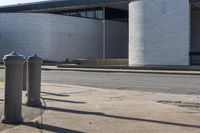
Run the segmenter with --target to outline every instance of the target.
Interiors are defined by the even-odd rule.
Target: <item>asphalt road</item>
[[[177,94],[196,94],[200,95],[200,76],[194,75],[173,75],[153,74],[149,74],[127,73],[109,73],[95,72],[91,72],[59,71],[43,71],[42,74],[42,82],[49,83],[69,84],[85,86],[101,88],[108,89],[134,90],[138,90],[156,92],[174,93]],[[4,70],[0,70],[0,78],[3,79],[4,75]]]

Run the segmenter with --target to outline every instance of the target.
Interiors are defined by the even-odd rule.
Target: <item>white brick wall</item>
[[[189,33],[190,35],[189,26],[189,0],[138,0],[130,2],[129,7],[129,65],[185,65],[189,65]]]
[[[65,61],[66,58],[73,59],[81,59],[85,58],[90,59],[102,58],[102,44],[103,44],[102,40],[103,36],[102,27],[102,21],[100,20],[87,19],[74,17],[65,16],[50,14],[26,13],[2,13],[0,16],[0,58],[4,58],[2,56],[14,50],[22,54],[27,56],[36,53],[40,55],[44,60],[59,61]]]

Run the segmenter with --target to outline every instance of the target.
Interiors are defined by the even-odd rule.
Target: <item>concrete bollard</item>
[[[41,58],[35,54],[32,56],[28,57],[28,62],[27,60],[28,66],[28,80],[27,97],[27,105],[30,106],[41,106],[40,96],[41,88],[41,68],[42,62],[43,62]]]
[[[25,61],[23,69],[23,90],[27,90],[27,61]],[[26,59],[26,58],[25,57],[25,59]]]
[[[5,65],[5,88],[4,107],[4,113],[2,119],[2,123],[13,124],[18,124],[23,122],[21,107],[22,109],[22,96],[23,78],[23,67],[25,60],[23,56],[16,53],[17,52],[13,52],[9,54],[4,56],[3,60]]]

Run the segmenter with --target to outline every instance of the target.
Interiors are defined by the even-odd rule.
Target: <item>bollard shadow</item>
[[[84,133],[84,132],[73,130],[64,128],[51,125],[44,124],[36,122],[24,122],[23,125],[31,127],[36,128],[47,131],[59,133]]]
[[[69,103],[82,104],[86,104],[86,102],[75,101],[67,100],[57,99],[47,98],[43,98],[44,100],[48,100],[60,102],[65,102]]]
[[[58,94],[56,93],[44,92],[45,91],[41,92],[41,93],[49,95],[62,96],[71,96],[68,94],[79,94],[84,93],[93,92],[97,90],[87,90],[85,91],[80,91],[74,92],[64,93]]]
[[[53,107],[46,107],[45,109],[49,110],[58,111],[66,113],[80,114],[83,115],[92,115],[105,117],[109,118],[113,118],[118,119],[132,121],[136,121],[140,122],[153,123],[165,125],[168,125],[181,127],[192,128],[196,128],[200,129],[200,125],[187,124],[183,123],[171,122],[167,121],[155,120],[150,119],[138,118],[128,117],[113,115],[111,115],[99,112],[94,112],[82,111],[70,109],[66,109]]]
[[[47,94],[42,96],[52,95],[56,96],[69,97],[71,95],[61,94],[54,93],[46,92],[42,91],[41,93],[43,94]]]
[[[87,91],[82,91],[72,92],[66,93],[69,94],[79,94],[91,92],[98,91],[96,90],[85,90]]]
[[[44,105],[35,106],[27,105],[26,103],[22,103],[22,105],[30,108],[36,108],[44,110],[46,109],[46,106]]]

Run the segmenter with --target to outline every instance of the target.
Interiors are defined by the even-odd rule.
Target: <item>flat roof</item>
[[[128,2],[131,0],[59,0],[55,1],[51,1],[35,2],[23,4],[18,4],[6,6],[0,6],[0,11],[1,13],[6,12],[17,12],[24,11],[39,10],[55,8],[69,7],[76,6],[80,6],[89,5],[100,4],[115,3]]]

